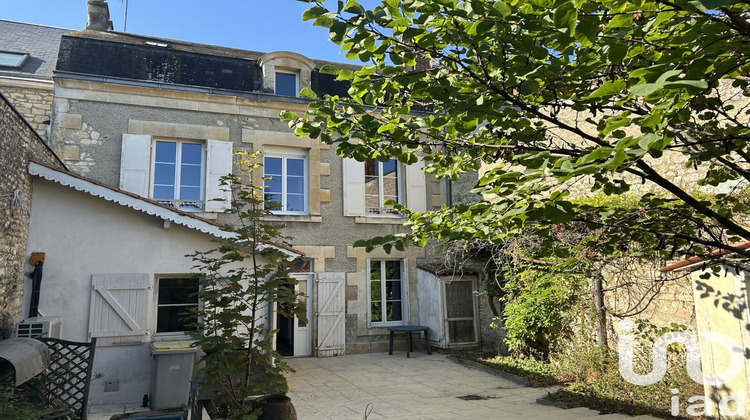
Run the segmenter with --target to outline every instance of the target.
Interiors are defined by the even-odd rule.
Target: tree
[[[217,399],[230,418],[256,418],[252,406],[243,402],[247,397],[272,392],[286,392],[287,386],[283,373],[291,370],[272,346],[272,338],[278,330],[272,330],[268,318],[275,303],[279,313],[304,319],[305,308],[294,288],[296,281],[288,275],[293,263],[290,259],[290,253],[285,252],[282,234],[283,225],[264,223],[264,216],[270,214],[269,205],[263,198],[263,187],[253,184],[252,171],[260,166],[256,161],[258,153],[240,152],[238,163],[243,175],[223,177],[221,184],[232,190],[232,212],[237,218],[237,223],[224,225],[221,230],[233,234],[229,239],[219,241],[216,248],[206,251],[198,251],[190,255],[199,273],[201,307],[195,312],[198,320],[191,336],[205,353],[202,359],[205,364],[200,381],[202,386],[215,390]]]
[[[746,187],[750,177],[748,74],[750,70],[750,13],[746,2],[735,0],[472,0],[387,0],[368,11],[355,0],[339,1],[330,10],[325,7],[329,2],[304,0],[312,4],[302,18],[329,29],[331,40],[341,46],[347,57],[368,63],[356,72],[325,66],[321,71],[336,74],[338,80],[350,81],[349,97],[328,96],[318,99],[310,89],[302,92],[313,100],[306,115],[282,114],[299,135],[307,135],[337,146],[338,155],[359,159],[395,157],[405,163],[414,163],[422,153],[427,172],[451,179],[488,165],[474,191],[486,198],[473,205],[458,205],[425,214],[413,213],[399,205],[393,205],[410,216],[411,233],[374,239],[366,244],[402,248],[409,243],[424,245],[430,237],[442,240],[483,240],[499,244],[531,227],[540,238],[552,240],[551,227],[566,222],[585,223],[595,234],[584,243],[608,255],[619,256],[626,250],[667,258],[685,255],[715,257],[721,252],[735,252],[746,260],[750,253],[734,244],[749,237]],[[579,200],[582,195],[635,199],[635,205],[612,205],[612,200]],[[565,247],[540,247],[541,251],[564,253]],[[664,173],[663,169],[678,166],[678,178]]]

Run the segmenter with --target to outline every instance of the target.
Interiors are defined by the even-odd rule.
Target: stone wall
[[[51,118],[52,102],[53,96],[52,85],[50,84],[49,89],[41,89],[25,87],[16,87],[0,85],[0,91],[25,119],[42,139],[47,139],[47,130]]]
[[[62,164],[19,113],[4,96],[0,94],[0,171],[3,175],[0,179],[0,338],[9,336],[14,326],[23,316],[21,312],[23,292],[25,260],[31,203],[32,181],[26,170],[30,158],[63,168]]]

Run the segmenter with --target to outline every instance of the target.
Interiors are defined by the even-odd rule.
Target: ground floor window
[[[404,264],[402,260],[370,260],[369,269],[369,319],[372,324],[391,325],[399,325],[403,323],[404,318],[403,314],[404,310],[404,284],[405,286]]]
[[[186,277],[188,278],[160,278],[158,282],[157,325],[156,333],[184,332],[192,330],[192,326],[195,322],[192,312],[198,305],[198,298],[199,282],[197,278]]]

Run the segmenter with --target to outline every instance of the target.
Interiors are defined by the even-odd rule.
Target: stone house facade
[[[30,159],[35,159],[60,168],[65,168],[62,163],[19,112],[4,96],[0,93],[0,171],[3,175],[0,179],[0,337],[10,337],[17,322],[23,318],[22,307],[26,266],[26,247],[29,229],[29,219],[31,206],[32,184],[31,176],[27,173],[26,168]]]
[[[303,114],[309,100],[296,96],[302,88],[311,88],[315,93],[345,95],[348,87],[319,69],[327,63],[289,52],[261,53],[116,32],[89,29],[62,35],[56,70],[50,143],[71,170],[93,180],[220,223],[232,222],[231,216],[225,213],[228,203],[212,199],[228,197],[219,187],[218,178],[234,170],[231,154],[243,151],[262,151],[265,175],[274,179],[264,181],[270,198],[282,205],[268,221],[287,224],[282,234],[290,238],[291,247],[304,253],[308,263],[297,274],[300,290],[308,294],[308,322],[279,318],[273,321],[279,330],[276,347],[286,355],[335,355],[388,350],[388,326],[420,323],[416,266],[425,259],[425,250],[414,247],[388,254],[379,249],[369,253],[353,246],[356,240],[405,231],[404,218],[383,206],[384,200],[392,198],[419,212],[447,203],[448,187],[422,171],[422,164],[404,165],[393,160],[385,162],[341,159],[331,147],[311,138],[297,138],[278,116],[283,109]],[[157,273],[155,291],[160,278],[189,273]]]

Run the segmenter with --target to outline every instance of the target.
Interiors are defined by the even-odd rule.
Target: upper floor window
[[[232,142],[219,140],[191,141],[164,138],[152,139],[152,135],[138,134],[123,134],[120,173],[120,188],[143,197],[151,198],[165,205],[186,211],[223,212],[231,207],[229,187],[222,185],[221,178],[232,172]]]
[[[369,267],[369,319],[371,324],[390,325],[402,324],[404,320],[405,273],[403,260],[370,260]]]
[[[298,73],[277,71],[275,73],[275,93],[278,95],[291,96],[298,97],[299,89],[299,77]]]
[[[278,214],[308,214],[307,204],[308,177],[307,172],[307,156],[305,152],[283,151],[270,151],[265,153],[264,162],[264,199],[276,203],[272,211]]]
[[[10,67],[19,68],[25,63],[29,56],[29,55],[24,53],[20,53],[8,52],[0,51],[0,67]]]
[[[157,322],[156,333],[184,332],[191,331],[195,322],[195,318],[191,311],[198,307],[198,300],[199,282],[197,278],[159,278],[158,283],[157,316]]]
[[[414,212],[427,212],[427,184],[424,170],[424,162],[420,160],[413,164],[405,165],[394,159],[383,162],[373,159],[367,159],[363,162],[350,158],[344,158],[342,162],[343,188],[343,208],[345,216],[391,218],[402,216],[384,203],[388,200],[392,200],[407,207]]]
[[[383,162],[373,159],[368,159],[364,161],[365,200],[366,212],[372,214],[380,214],[389,213],[390,209],[384,206],[385,201],[392,200],[401,204],[401,170],[397,160],[393,159]]]
[[[175,207],[200,209],[203,198],[203,184],[205,163],[204,158],[204,149],[202,144],[193,142],[173,141],[156,141],[154,147],[152,198],[159,200],[166,200],[175,201]]]

